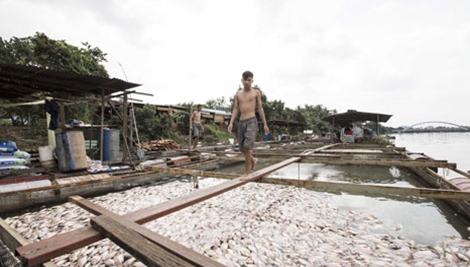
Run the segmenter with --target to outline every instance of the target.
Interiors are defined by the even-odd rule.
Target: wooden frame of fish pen
[[[468,203],[470,199],[470,192],[466,192],[452,188],[439,189],[419,188],[408,188],[388,186],[364,185],[345,183],[312,181],[284,178],[268,178],[263,176],[295,162],[305,162],[312,163],[404,167],[430,176],[430,168],[441,168],[456,169],[456,165],[445,161],[431,159],[423,161],[406,158],[406,149],[396,148],[384,148],[380,146],[368,146],[366,150],[357,145],[349,146],[334,144],[299,153],[255,153],[261,160],[273,162],[281,161],[263,169],[251,173],[247,180],[241,181],[238,174],[189,169],[195,167],[204,169],[204,165],[210,165],[216,161],[241,161],[240,157],[227,157],[215,156],[204,162],[183,164],[174,168],[151,167],[153,173],[167,173],[192,176],[233,179],[219,185],[200,190],[193,194],[175,199],[121,216],[115,214],[79,196],[70,197],[69,200],[98,216],[91,220],[91,226],[87,226],[80,229],[58,235],[30,244],[10,241],[8,246],[17,252],[25,266],[33,266],[46,263],[53,258],[104,238],[108,237],[139,260],[151,266],[160,266],[164,263],[172,263],[164,266],[221,266],[221,265],[193,251],[145,229],[139,225],[153,220],[223,193],[253,181],[275,184],[292,185],[302,187],[325,190],[329,190],[362,194],[366,193],[381,195],[402,195],[442,199],[454,202]],[[390,158],[386,157],[358,159],[351,158],[351,154],[376,155],[390,155]],[[148,245],[155,252],[141,253],[146,251],[142,244]],[[1,239],[15,239],[13,234]],[[432,178],[440,179],[436,173],[431,173]],[[396,154],[401,154],[402,158],[398,159]]]

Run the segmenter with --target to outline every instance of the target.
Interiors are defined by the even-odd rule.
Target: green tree
[[[279,100],[274,100],[266,103],[269,105],[269,111],[270,113],[269,120],[285,120],[284,112],[285,110],[285,104],[283,101]]]
[[[216,109],[221,107],[226,108],[227,108],[227,103],[225,99],[225,97],[219,97],[221,98],[211,99],[207,101],[206,102],[205,106],[212,109]]]
[[[327,122],[322,121],[321,118],[331,115],[330,111],[321,105],[312,106],[307,104],[303,107],[297,106],[297,112],[300,113],[297,117],[303,117],[303,121],[302,123],[306,124],[308,129],[311,129],[318,133],[321,132],[325,132],[329,130],[330,126]]]
[[[98,47],[93,47],[87,43],[82,43],[83,47],[77,47],[69,44],[64,40],[52,40],[43,33],[37,33],[33,36],[21,38],[13,37],[9,40],[5,40],[0,37],[0,63],[5,64],[15,64],[29,66],[33,66],[60,71],[69,71],[81,74],[98,76],[103,77],[110,77],[102,63],[106,61],[106,54],[101,51]],[[18,125],[33,124],[25,118],[30,118],[29,114],[44,114],[44,106],[22,106],[5,108],[3,118],[9,118],[13,124]],[[91,123],[93,110],[89,105],[78,104],[73,106],[68,106],[66,113],[66,120],[76,119]],[[0,103],[15,103],[15,100],[0,100]],[[32,97],[43,99],[44,94],[39,94]]]
[[[80,48],[69,44],[64,40],[52,40],[43,33],[36,33],[34,36],[21,38],[13,37],[9,40],[5,40],[0,37],[0,62],[4,64],[15,64],[40,67],[60,71],[71,71],[76,73],[104,77],[109,77],[105,68],[101,63],[106,61],[106,54],[101,51],[98,47],[93,47],[86,42],[81,44],[85,47]]]
[[[157,115],[156,111],[155,106],[147,104],[142,108],[135,109],[135,113],[136,123],[138,129],[140,141],[144,142],[152,140],[158,140],[164,138],[171,138],[172,134],[171,129],[172,118],[166,114]]]

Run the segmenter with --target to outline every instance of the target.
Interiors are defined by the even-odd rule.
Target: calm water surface
[[[470,170],[470,132],[463,132],[459,133],[417,133],[395,134],[395,145],[401,147],[406,147],[408,151],[424,153],[429,156],[439,160],[448,160],[448,162],[457,164],[457,168],[463,171],[467,171]]]
[[[382,233],[394,236],[404,236],[417,242],[429,245],[433,245],[437,240],[442,240],[444,236],[456,236],[464,238],[468,238],[470,234],[467,229],[469,223],[455,214],[439,201],[435,202],[430,199],[424,198],[400,196],[389,197],[365,195],[356,195],[345,193],[326,193],[330,199],[332,204],[341,208],[358,211],[375,216],[383,222],[382,227],[375,229],[375,233]],[[341,182],[410,187],[425,187],[415,179],[415,175],[402,168],[388,167],[354,166],[312,164],[294,163],[270,175],[270,177],[281,177],[296,178],[323,181]]]

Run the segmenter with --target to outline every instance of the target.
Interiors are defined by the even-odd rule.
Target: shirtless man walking
[[[193,145],[192,150],[196,152],[198,152],[197,146],[199,139],[204,131],[204,127],[202,126],[201,119],[201,115],[202,105],[198,105],[196,110],[191,114],[190,119],[190,130],[193,134],[192,139],[193,137]]]
[[[238,131],[237,135],[240,151],[243,152],[245,159],[245,170],[241,179],[244,180],[248,178],[248,173],[254,169],[257,159],[253,157],[252,152],[258,129],[258,122],[255,113],[256,106],[264,126],[265,135],[269,133],[269,129],[267,125],[265,116],[261,101],[261,95],[260,91],[252,88],[253,78],[253,73],[249,71],[245,71],[242,75],[243,90],[238,90],[234,98],[234,104],[231,119],[227,130],[232,133],[233,123],[239,112],[240,112],[240,120],[238,126]]]

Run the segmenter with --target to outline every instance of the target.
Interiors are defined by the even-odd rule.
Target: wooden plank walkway
[[[331,190],[362,195],[366,194],[371,195],[396,195],[404,197],[421,197],[447,200],[470,201],[470,192],[466,192],[462,191],[445,189],[416,188],[410,187],[402,187],[378,185],[357,184],[340,182],[333,182],[317,181],[293,179],[284,178],[280,179],[274,178],[267,178],[263,177],[258,182],[281,185],[289,185],[306,188],[327,190]]]
[[[2,219],[0,217],[0,238],[2,241],[2,243],[12,251],[15,251],[18,247],[30,244],[24,237],[19,234],[12,228]],[[47,267],[56,267],[57,265],[51,262],[43,262],[40,266]]]
[[[213,197],[260,178],[265,175],[284,167],[294,162],[300,161],[301,157],[293,157],[250,174],[246,180],[235,179],[206,189],[202,189],[192,194],[175,199],[130,213],[122,216],[127,220],[141,224],[151,221],[171,213]],[[102,234],[91,227],[87,226],[73,231],[61,234],[30,244],[17,248],[17,253],[24,259],[28,266],[34,266],[56,257],[105,238]],[[88,211],[100,215],[99,211],[93,210]]]
[[[223,267],[223,265],[165,237],[158,234],[134,222],[128,220],[90,201],[78,196],[73,196],[71,200],[83,207],[101,213],[102,214],[92,219],[91,223],[93,227],[101,232],[105,231],[105,235],[138,259],[149,266],[194,266]]]
[[[167,266],[171,267],[178,266],[204,266],[202,265],[194,265],[187,262],[177,256],[167,251],[162,247],[152,242],[141,235],[129,226],[133,223],[125,220],[112,219],[104,214],[91,220],[91,223],[94,228],[103,233],[111,240],[147,266],[152,267],[156,267]]]
[[[447,168],[452,169],[456,167],[456,163],[449,163],[445,160],[421,161],[412,160],[408,159],[388,159],[384,158],[370,159],[359,159],[355,158],[351,159],[320,158],[305,158],[300,162],[311,163],[318,163],[340,165],[350,165],[373,166],[396,167],[416,167],[421,168],[425,167],[432,168]]]
[[[157,250],[162,248],[166,251],[158,252],[162,254],[168,252],[177,255],[189,266],[223,267],[223,265],[204,256],[184,246],[147,229],[134,222],[127,220],[122,216],[116,214],[90,201],[79,196],[74,196],[70,198],[70,200],[82,207],[86,207],[87,210],[92,210],[96,213],[102,214],[95,218],[98,218],[104,216],[119,223],[124,225],[127,228],[143,236],[147,239],[158,245]],[[129,250],[127,251],[139,259],[138,256],[133,254]],[[95,219],[92,219],[92,225],[96,228],[93,224]],[[106,228],[106,226],[99,226],[100,228]],[[121,243],[117,242],[115,243],[119,244]]]
[[[454,190],[444,189],[423,188],[390,186],[382,185],[356,184],[340,182],[317,181],[309,180],[303,180],[296,178],[277,178],[263,177],[256,182],[283,185],[288,185],[306,188],[345,192],[345,193],[360,194],[393,195],[397,195],[407,197],[423,197],[437,199],[451,200],[470,201],[470,190],[466,192]],[[151,170],[164,173],[168,173],[182,175],[189,175],[193,176],[217,178],[224,179],[234,179],[238,177],[238,175],[233,173],[225,173],[196,170],[156,168]],[[470,179],[465,178],[468,183],[470,186]]]
[[[361,159],[355,158],[333,157],[318,157],[315,155],[294,155],[302,158],[301,163],[317,163],[337,165],[379,166],[390,167],[400,167],[435,168],[447,168],[452,170],[456,168],[456,163],[449,163],[445,160],[435,160],[425,161],[409,159],[401,159],[379,158]],[[222,158],[227,160],[240,161],[245,159],[243,157]],[[270,159],[264,159],[259,162],[271,161],[275,161],[274,157]]]

